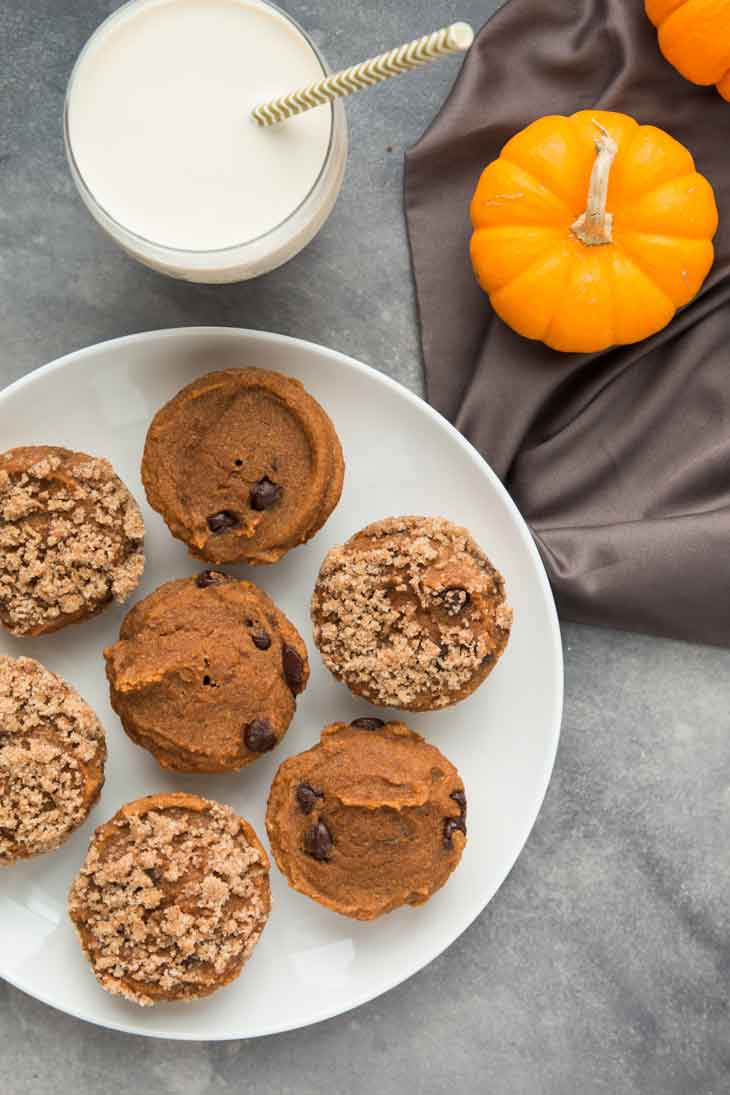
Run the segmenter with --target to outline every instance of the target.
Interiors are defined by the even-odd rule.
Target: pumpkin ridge
[[[518,165],[532,178],[541,180],[548,192],[564,204],[576,218],[583,209],[584,194],[581,189],[579,164],[585,169],[591,157],[579,129],[569,115],[550,115],[535,120],[519,133],[513,135],[501,149],[500,157],[511,164]],[[575,170],[565,170],[570,163]]]
[[[603,265],[602,275],[605,276],[608,269],[608,279],[610,306],[611,310],[610,327],[612,334],[612,344],[616,344],[616,335],[618,326],[617,319],[617,296],[615,280],[617,275],[616,274],[615,266],[612,262],[609,269],[609,264],[606,260]],[[616,244],[614,239],[611,249],[615,248]]]
[[[496,298],[505,290],[510,289],[522,279],[532,272],[537,267],[544,263],[554,250],[558,250],[562,244],[556,241],[551,247],[547,248],[521,271],[512,278],[504,283],[492,296]]]
[[[683,308],[697,293],[710,269],[705,269],[698,283],[696,283],[696,257],[691,258],[689,262],[683,261],[679,267],[682,290],[678,295],[675,290],[664,288],[657,276],[647,267],[640,251],[635,250],[643,241],[653,249],[655,240],[660,249],[663,243],[671,244],[677,242],[678,238],[655,233],[650,233],[627,229],[616,237],[616,242],[625,258],[630,259],[634,266],[641,271],[651,280],[652,284],[673,301],[675,309]],[[712,255],[711,243],[705,239],[680,237],[679,241],[683,245],[688,243],[701,248],[709,246]],[[678,269],[665,258],[661,268],[665,271],[669,271],[670,277]],[[689,277],[694,268],[695,277]]]
[[[717,9],[711,10],[701,10],[707,0],[682,0],[672,10],[668,12],[658,26],[660,30],[664,28],[678,17],[689,14],[696,20],[707,24],[702,30],[713,32],[720,21],[717,16],[722,16],[723,12]],[[714,0],[709,0],[710,7]],[[730,56],[730,46],[728,52]]]
[[[687,2],[687,0],[646,0],[645,7],[646,13],[653,24],[658,28],[676,10]],[[660,10],[656,11],[657,5]]]
[[[540,337],[543,342],[550,346],[550,334],[559,311],[559,302],[555,307]],[[564,292],[571,280],[573,263],[569,261],[563,264],[564,270],[563,283],[561,288]],[[560,301],[560,293],[556,299]]]
[[[473,233],[479,233],[488,232],[501,229],[513,230],[520,230],[526,227],[538,227],[532,223],[521,221],[503,223],[486,225],[474,225],[472,229]],[[557,232],[562,231],[557,225],[549,225],[548,227]]]
[[[665,25],[670,19],[683,9],[683,15],[687,10],[696,15],[696,12],[692,10],[696,8],[695,0],[680,0],[680,2],[675,4],[672,9],[666,12],[659,25],[660,27]]]
[[[542,225],[549,224],[563,229],[567,219],[565,206],[550,189],[542,184],[531,174],[512,161],[500,156],[485,167],[480,177],[469,208],[472,225],[475,230],[511,222],[513,228],[526,224]],[[520,210],[516,214],[515,206]],[[520,220],[515,223],[516,216]]]
[[[545,264],[553,253],[561,250],[566,241],[556,241],[553,248],[546,249],[539,258],[534,261],[527,267],[490,296],[492,306],[497,314],[502,318],[502,310],[499,297],[502,297],[516,285],[519,289],[519,282],[526,279],[541,264]],[[529,337],[544,341],[544,334],[549,328],[558,310],[559,305],[557,302],[552,312],[546,323],[542,334],[530,335]],[[564,268],[561,291],[568,285],[571,265],[569,261],[561,264]],[[560,300],[560,294],[556,292],[556,301]]]
[[[654,279],[641,262],[636,259],[631,251],[617,241],[613,244],[629,265],[634,267],[643,277],[647,279],[660,295],[664,297],[669,304],[673,313],[677,312],[677,306],[667,292]]]
[[[649,189],[642,191],[641,195],[630,204],[626,204],[625,208],[628,212],[633,209],[637,203],[642,202],[647,198],[651,197],[660,189],[668,184],[685,178],[690,179],[693,175],[698,174],[696,168],[690,172],[682,172],[662,180],[661,182]]]
[[[550,245],[546,247],[514,277],[505,283],[502,288],[506,288],[513,285],[522,277],[530,273],[537,266],[544,262],[552,252],[561,248],[564,241],[559,239],[551,241]]]
[[[639,196],[634,198],[630,205],[627,201],[621,202],[620,208],[629,209],[638,201],[642,201],[648,196],[669,183],[681,178],[690,176],[697,173],[696,165],[690,152],[692,168],[690,172],[680,170],[675,174],[671,174],[664,178],[649,189],[642,190]],[[635,145],[643,140],[648,130],[656,132],[658,127],[648,124],[640,124],[632,133],[627,145],[620,147],[617,159],[624,161],[629,160]],[[684,150],[689,153],[688,149]]]
[[[683,179],[692,179],[695,175],[707,182],[707,178],[696,170],[678,175],[664,181],[651,189],[644,192],[636,199],[622,208],[615,216],[615,230],[619,232],[624,231],[647,231],[643,229],[638,229],[634,227],[625,227],[625,221],[633,215],[636,207],[655,194],[665,186]],[[683,233],[680,227],[673,227],[671,238],[686,239],[700,239],[705,238]],[[654,235],[663,233],[650,233]]]
[[[660,49],[668,61],[688,80],[700,86],[708,86],[723,81],[723,73],[708,76],[706,72],[699,78],[693,57],[691,65],[684,58],[678,59],[676,53],[676,49],[672,49],[666,42],[675,26],[684,23],[688,14],[698,19],[707,19],[707,26],[704,33],[708,36],[716,29],[715,21],[718,13],[712,13],[700,12],[700,4],[695,4],[694,0],[686,0],[668,13],[661,23],[657,24]],[[730,61],[730,48],[729,46],[727,60]],[[718,59],[718,65],[727,62]],[[685,38],[688,30],[685,26]],[[694,68],[694,74],[690,73]]]
[[[660,232],[643,230],[638,228],[629,227],[619,228],[616,233],[616,238],[614,242],[619,242],[629,236],[638,235],[636,236],[652,237],[658,240],[663,240],[670,241],[674,239],[700,244],[708,242],[705,237],[699,236],[680,236],[675,233],[669,234]]]
[[[572,212],[569,206],[563,197],[542,181],[532,172],[528,170],[514,160],[500,154],[499,158],[512,167],[523,173],[532,183],[540,187],[554,198],[566,212],[566,218],[572,219]]]
[[[510,285],[518,278],[527,273],[535,266],[543,261],[551,250],[562,245],[564,241],[559,229],[552,227],[541,230],[543,234],[552,237],[545,240],[544,246],[522,268],[517,274],[508,279],[493,292],[498,292]],[[496,225],[478,229],[472,236],[482,238],[491,234],[496,238],[523,228],[523,226]],[[478,260],[474,260],[473,264],[477,280],[484,289],[479,269],[483,264]]]

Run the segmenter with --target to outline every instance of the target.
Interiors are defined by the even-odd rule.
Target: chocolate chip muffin
[[[249,367],[212,373],[188,385],[157,413],[149,429],[142,462],[142,477],[150,505],[161,514],[173,535],[187,544],[190,554],[213,563],[271,564],[280,559],[288,550],[310,539],[323,525],[341,497],[344,469],[342,451],[335,429],[322,407],[307,393],[299,381],[274,372]]]
[[[293,625],[264,592],[252,583],[207,570],[194,577],[167,582],[135,606],[122,623],[119,641],[104,652],[112,705],[130,739],[150,751],[161,766],[185,772],[219,772],[239,770],[273,748],[285,734],[295,711],[296,696],[305,689],[309,673],[306,646]]]
[[[322,564],[311,604],[315,641],[329,670],[353,692],[375,704],[417,711],[441,708],[460,701],[472,693],[488,676],[507,645],[513,615],[506,602],[504,580],[467,531],[442,518],[410,516],[381,520],[356,533],[346,544],[331,549]]]
[[[57,447],[40,445],[15,448],[0,454],[0,622],[15,636],[34,636],[53,631],[95,615],[114,600],[123,604],[138,585],[144,566],[144,525],[138,506],[107,460]]]
[[[34,660],[26,657],[15,659],[0,655],[0,867],[58,848],[85,821],[103,786],[106,754],[105,734],[97,717],[72,686]]]
[[[123,806],[109,822],[97,828],[83,865],[69,892],[68,910],[96,978],[104,989],[144,1006],[161,1001],[188,1001],[208,995],[237,978],[267,923],[271,905],[268,858],[252,827],[229,807],[190,794],[155,794]]]
[[[328,908],[352,918],[369,921],[404,904],[420,905],[445,883],[460,860],[466,840],[466,799],[462,782],[455,768],[436,748],[402,724],[365,716],[349,725],[339,722],[324,728],[319,745],[282,762],[269,794],[266,825],[275,861],[291,886]]]

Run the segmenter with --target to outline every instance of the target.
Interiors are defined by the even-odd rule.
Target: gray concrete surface
[[[216,1045],[153,1042],[102,1031],[57,1013],[0,982],[0,1091],[5,1095],[201,1095],[309,1093],[459,1095],[721,1095],[730,1091],[730,1033],[728,1007],[730,920],[730,714],[727,652],[569,625],[563,628],[568,683],[564,728],[554,779],[529,844],[496,899],[466,934],[419,976],[364,1008],[313,1028],[258,1041]],[[228,324],[272,329],[319,341],[348,352],[420,391],[421,376],[414,308],[401,208],[402,154],[434,116],[456,72],[455,60],[349,101],[352,148],[346,185],[333,217],[314,244],[285,268],[253,284],[224,288],[195,287],[166,280],[133,264],[100,235],[76,198],[64,162],[60,121],[65,82],[75,54],[93,27],[117,4],[112,0],[0,0],[0,385],[80,345],[135,331],[186,324]],[[460,17],[479,25],[498,4],[493,0],[283,0],[338,66]]]

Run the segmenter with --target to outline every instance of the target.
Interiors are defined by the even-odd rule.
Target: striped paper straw
[[[458,22],[334,74],[320,81],[258,106],[252,112],[252,117],[260,126],[270,126],[281,122],[290,117],[371,86],[421,66],[448,54],[466,51],[473,42],[474,33],[470,25]]]

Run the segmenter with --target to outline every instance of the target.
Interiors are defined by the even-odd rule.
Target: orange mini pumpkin
[[[625,114],[584,110],[569,117],[541,117],[509,140],[497,159],[484,169],[471,202],[472,234],[470,252],[475,275],[499,316],[519,333],[564,352],[590,352],[643,339],[663,328],[698,291],[713,263],[712,239],[717,227],[717,211],[711,184],[696,171],[692,157],[686,148],[658,127],[642,126]]]
[[[730,102],[730,0],[645,0],[645,9],[649,18],[658,29],[659,45],[664,56],[687,80],[700,85],[716,84],[721,95]]]

